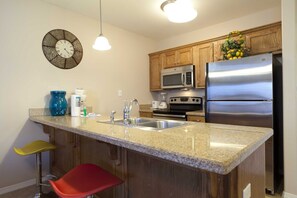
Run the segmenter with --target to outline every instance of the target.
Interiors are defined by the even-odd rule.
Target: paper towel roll
[[[81,99],[79,95],[71,95],[71,116],[80,116],[80,101]]]

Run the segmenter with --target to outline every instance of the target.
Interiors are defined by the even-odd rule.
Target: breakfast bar
[[[273,133],[272,129],[267,128],[188,122],[184,125],[160,130],[147,130],[131,126],[125,126],[108,123],[109,118],[103,116],[91,118],[64,116],[54,116],[30,114],[30,120],[43,126],[44,132],[49,134],[50,142],[56,145],[57,149],[51,153],[51,172],[59,177],[78,164],[87,163],[94,163],[116,175],[125,181],[121,186],[99,193],[99,197],[178,197],[218,197],[239,198],[243,197],[243,190],[250,185],[252,197],[265,197],[265,142]]]

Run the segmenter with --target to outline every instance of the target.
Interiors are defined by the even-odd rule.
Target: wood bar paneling
[[[97,194],[97,197],[104,198],[149,198],[154,197],[159,198],[242,198],[242,192],[248,183],[251,183],[252,198],[261,198],[265,196],[265,146],[264,144],[227,175],[221,175],[190,167],[154,157],[113,145],[58,129],[48,127],[44,127],[44,131],[50,134],[50,141],[58,146],[56,150],[51,152],[51,167],[52,173],[61,176],[75,166],[81,163],[94,163],[123,179],[125,183]]]

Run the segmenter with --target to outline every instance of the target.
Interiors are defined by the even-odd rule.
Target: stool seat
[[[57,147],[47,142],[41,140],[37,140],[30,143],[21,148],[18,148],[14,147],[14,150],[17,154],[22,155],[29,155],[38,153],[46,151],[55,149]]]
[[[46,184],[43,184],[42,181],[42,152],[48,151],[51,150],[56,149],[56,146],[47,142],[41,140],[37,140],[27,144],[23,147],[22,148],[18,148],[14,147],[14,151],[19,155],[24,156],[34,154],[36,155],[36,168],[37,166],[36,174],[37,172],[36,179],[36,185],[38,188],[38,193],[36,193],[35,198],[39,197],[43,194],[42,191],[42,186]]]
[[[93,164],[83,164],[78,166],[71,170],[58,180],[56,181],[49,180],[49,181],[57,195],[63,198],[80,198],[88,196],[104,190],[122,183],[123,181],[117,177],[104,170],[98,166]]]

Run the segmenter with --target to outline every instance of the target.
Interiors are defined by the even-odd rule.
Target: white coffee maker
[[[161,100],[158,108],[161,109],[167,109],[167,105],[166,98],[167,93],[163,92],[161,92],[160,95],[160,100]]]

